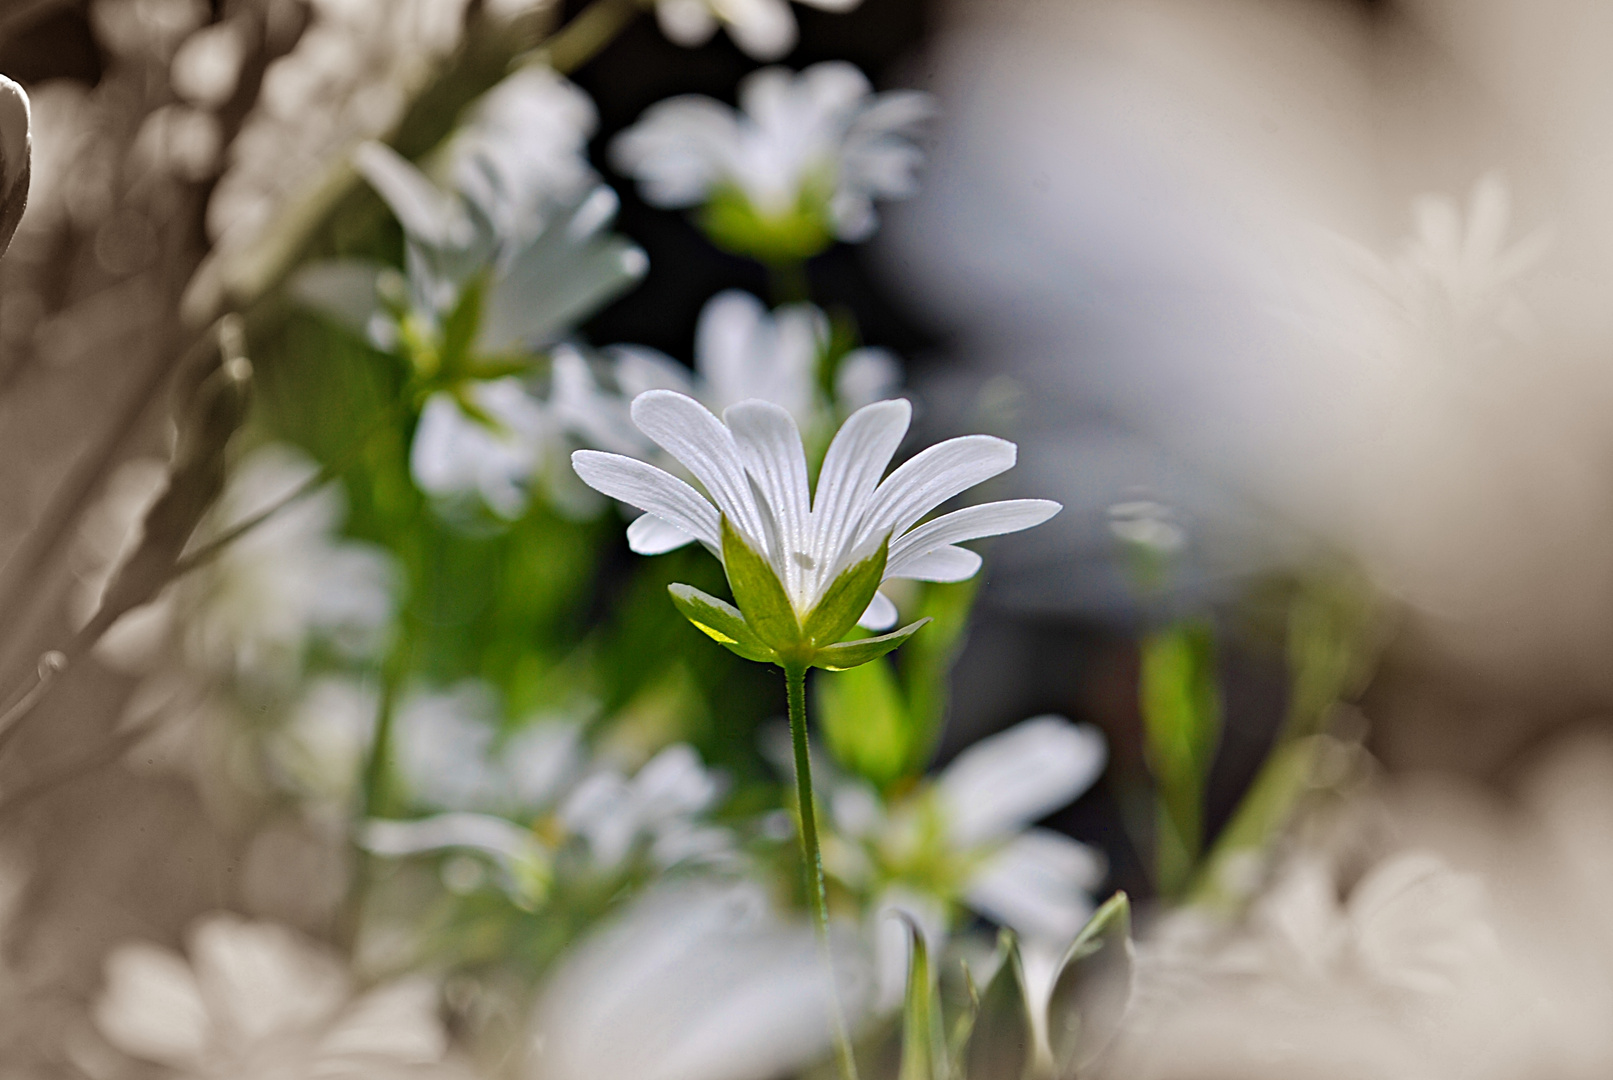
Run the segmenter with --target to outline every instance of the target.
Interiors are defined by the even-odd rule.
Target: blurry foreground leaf
[[[906,996],[903,1009],[902,1057],[899,1080],[948,1080],[946,1052],[938,990],[924,935],[917,925],[904,915],[902,919],[908,931],[910,943],[910,956]]]
[[[965,1080],[1021,1080],[1033,1057],[1034,1033],[1021,958],[1016,939],[1010,932],[1004,931],[999,943],[1000,965],[980,997],[968,1043],[963,1056]]]
[[[1064,1080],[1074,1076],[1103,1050],[1121,1019],[1130,993],[1133,953],[1131,940],[1129,899],[1124,892],[1117,892],[1097,910],[1067,951],[1054,982],[1048,1005],[1048,1037],[1057,1079]]]
[[[817,718],[828,749],[842,766],[882,788],[908,773],[912,735],[908,710],[891,663],[881,659],[841,672],[820,674],[815,685]]]
[[[1215,644],[1212,629],[1202,622],[1183,622],[1147,637],[1141,645],[1140,702],[1145,731],[1147,758],[1158,792],[1156,871],[1158,888],[1164,896],[1178,895],[1185,887],[1203,844],[1203,793],[1221,728],[1221,706],[1215,668]]]

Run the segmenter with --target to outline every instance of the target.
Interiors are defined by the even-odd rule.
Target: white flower
[[[656,0],[656,15],[662,31],[670,40],[687,47],[698,46],[709,40],[721,23],[738,46],[752,57],[763,60],[775,59],[789,52],[797,40],[797,26],[787,0]],[[857,7],[861,0],[799,0],[817,8],[833,12],[845,12]]]
[[[142,943],[119,946],[106,961],[106,987],[95,1006],[94,1019],[103,1036],[124,1053],[199,1080],[309,1080],[315,1077],[399,1075],[442,1077],[463,1075],[446,1062],[447,1034],[437,1014],[435,989],[424,979],[406,979],[357,994],[347,970],[329,952],[283,927],[221,914],[204,919],[190,935],[189,961],[166,949]]]
[[[578,351],[566,345],[555,349],[553,390],[550,399],[557,419],[587,446],[665,463],[655,446],[631,425],[628,404],[641,393],[654,389],[670,389],[693,397],[717,413],[748,398],[769,401],[788,410],[811,442],[815,436],[827,437],[834,413],[846,415],[867,404],[892,396],[900,381],[900,366],[888,351],[867,346],[850,351],[837,363],[834,407],[825,401],[818,384],[818,366],[830,342],[829,318],[809,302],[784,305],[770,313],[756,297],[739,290],[726,290],[705,303],[695,329],[694,372],[652,348],[620,344],[604,349],[616,394],[602,389]]]
[[[1012,467],[1016,453],[1013,443],[983,434],[958,438],[929,447],[880,480],[907,430],[912,408],[903,400],[878,402],[860,409],[847,420],[830,445],[813,494],[809,489],[804,447],[794,419],[779,405],[752,400],[728,407],[721,421],[691,397],[658,389],[641,395],[631,405],[634,424],[693,474],[710,497],[655,466],[620,455],[580,449],[572,459],[579,476],[598,491],[647,511],[627,529],[631,546],[643,555],[665,551],[694,539],[716,554],[721,552],[720,521],[725,517],[743,540],[769,563],[799,617],[811,611],[840,572],[890,543],[883,579],[963,581],[980,569],[981,557],[956,543],[1028,528],[1048,519],[1061,508],[1048,500],[1011,500],[968,507],[919,524],[928,513],[956,495]],[[878,593],[860,622],[870,629],[885,629],[896,623],[896,606]]]
[[[739,89],[740,113],[706,96],[684,95],[655,104],[612,144],[612,160],[621,171],[638,179],[648,202],[661,207],[692,207],[737,193],[752,218],[725,226],[710,215],[706,222],[720,242],[763,258],[804,257],[822,249],[832,235],[851,242],[867,238],[877,225],[872,200],[906,197],[916,189],[915,172],[923,157],[912,141],[917,125],[933,111],[929,96],[911,90],[873,95],[866,77],[848,62],[824,62],[795,75],[782,68],[768,68],[748,76]]]
[[[428,398],[421,411],[410,452],[410,471],[421,491],[440,498],[475,493],[497,514],[510,519],[520,516],[527,503],[529,483],[538,472],[556,432],[543,403],[531,394],[519,378],[508,377],[496,380],[469,384],[463,393],[486,419],[469,416],[449,392],[437,393]]]
[[[824,848],[827,872],[859,891],[877,888],[876,909],[902,910],[916,919],[936,949],[945,941],[946,905],[957,902],[1018,933],[1027,949],[1060,952],[1092,915],[1091,892],[1101,884],[1106,869],[1102,857],[1091,848],[1052,830],[1030,827],[1032,823],[1071,802],[1095,782],[1107,762],[1104,741],[1097,729],[1048,714],[1027,720],[966,749],[927,785],[889,805],[866,783],[844,780],[830,784],[829,810],[836,832]],[[873,928],[881,962],[882,1002],[894,1003],[905,975],[906,939],[878,923]]]
[[[827,1054],[831,1046],[829,1008],[837,1000],[853,1023],[863,1010],[870,982],[856,950],[836,935],[833,985],[808,925],[784,920],[758,884],[720,885],[704,882],[659,889],[642,899],[617,922],[579,947],[547,988],[537,1011],[533,1055],[523,1076],[531,1080],[753,1080],[798,1074]]]
[[[294,789],[307,796],[343,801],[350,799],[358,785],[365,757],[370,749],[378,704],[376,689],[344,676],[324,676],[310,683],[285,724],[270,737],[269,748],[273,760]]]

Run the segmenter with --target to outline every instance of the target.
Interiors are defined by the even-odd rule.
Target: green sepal
[[[811,661],[812,665],[832,671],[841,671],[862,665],[885,655],[901,645],[918,630],[932,620],[924,618],[884,635],[845,642],[816,649]]]
[[[764,557],[751,548],[724,515],[721,525],[722,552],[725,571],[738,608],[757,637],[773,650],[785,654],[798,654],[807,646],[793,608],[776,574]]]
[[[815,646],[822,647],[838,643],[853,627],[869,606],[882,579],[888,555],[889,539],[888,534],[874,552],[841,572],[825,592],[819,602],[806,617],[802,628],[807,639]]]
[[[1021,1080],[1033,1059],[1035,1038],[1020,952],[1013,934],[1005,930],[1000,934],[998,950],[1001,960],[993,977],[980,995],[970,1035],[963,1057],[966,1080]]]
[[[1094,914],[1066,951],[1048,1001],[1048,1036],[1057,1078],[1071,1077],[1100,1053],[1117,1028],[1130,993],[1133,953],[1130,932],[1130,905],[1126,893],[1116,892]]]
[[[898,1080],[945,1080],[949,1073],[938,989],[930,963],[924,935],[909,916],[897,912],[907,929],[910,942],[909,972],[903,1011],[902,1057]]]
[[[440,353],[440,370],[444,376],[453,379],[466,370],[472,345],[481,326],[485,293],[485,277],[477,276],[465,284],[454,307],[444,320]]]
[[[737,609],[723,601],[686,584],[672,583],[667,586],[673,602],[680,613],[705,634],[743,658],[757,662],[778,663],[778,656],[754,632]]]

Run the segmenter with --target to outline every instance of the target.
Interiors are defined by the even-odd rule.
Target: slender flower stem
[[[596,0],[553,34],[542,44],[519,60],[524,64],[544,64],[561,74],[569,74],[585,64],[606,47],[640,13],[641,5],[633,0]]]
[[[815,811],[806,720],[805,689],[806,666],[790,663],[785,669],[789,717],[793,744],[801,843],[806,889],[816,929],[819,948],[829,975],[830,1016],[840,1080],[857,1080],[857,1068],[833,975],[832,956],[830,948],[826,890]]]

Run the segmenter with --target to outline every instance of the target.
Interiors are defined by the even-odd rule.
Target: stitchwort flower
[[[631,417],[639,429],[690,471],[711,498],[655,466],[624,456],[583,449],[573,454],[574,468],[589,486],[648,512],[629,526],[629,544],[644,554],[662,552],[668,525],[700,542],[723,561],[740,610],[684,586],[674,586],[675,601],[696,624],[741,655],[782,662],[796,656],[830,669],[865,662],[875,641],[836,644],[854,624],[881,631],[896,623],[895,605],[874,590],[893,577],[933,581],[964,581],[980,569],[981,557],[958,542],[1026,529],[1054,516],[1060,504],[1033,499],[985,503],[919,522],[946,500],[1012,467],[1017,449],[1007,441],[982,434],[953,439],[928,448],[880,480],[908,428],[912,407],[904,400],[877,401],[849,417],[829,446],[814,495],[808,488],[806,455],[797,425],[786,408],[753,399],[728,407],[722,421],[697,402],[674,391],[652,390],[634,400]]]
[[[739,87],[740,112],[702,95],[681,95],[656,104],[611,146],[615,167],[639,180],[647,202],[666,208],[700,207],[699,222],[717,245],[771,264],[793,263],[820,253],[836,239],[857,242],[870,236],[877,223],[872,200],[908,197],[915,189],[915,173],[923,157],[913,140],[918,125],[934,111],[930,96],[912,90],[873,94],[867,78],[850,63],[830,61],[794,74],[778,66],[750,74]]]

